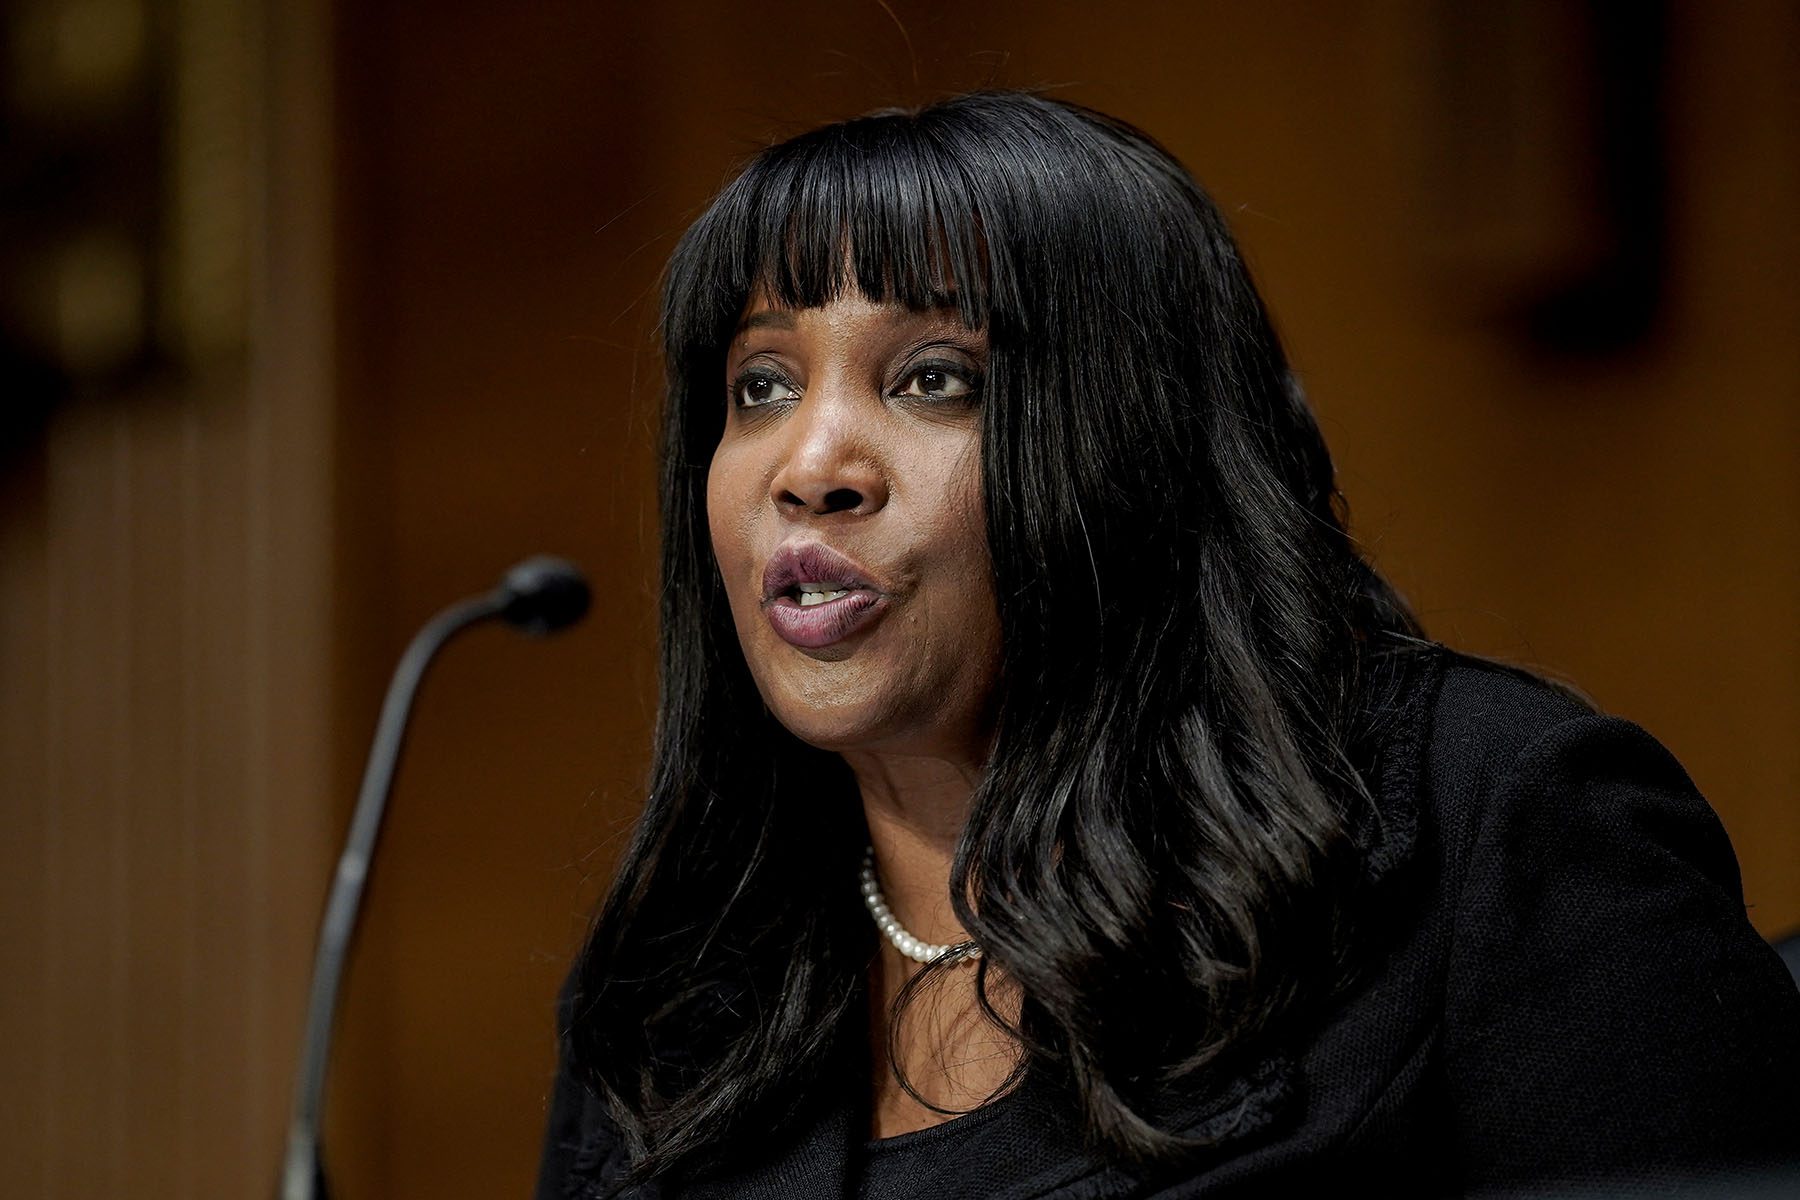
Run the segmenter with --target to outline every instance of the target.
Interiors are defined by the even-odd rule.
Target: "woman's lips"
[[[890,606],[887,591],[868,571],[844,555],[819,542],[783,544],[771,557],[764,571],[764,613],[778,636],[796,647],[812,649],[831,645],[870,625]],[[799,594],[802,590],[820,594],[840,593],[833,598],[802,605]]]
[[[847,590],[838,598],[802,607],[796,598],[783,594],[767,602],[763,611],[777,635],[792,645],[802,648],[821,648],[841,640],[866,627],[878,618],[888,607],[888,598],[863,586]]]

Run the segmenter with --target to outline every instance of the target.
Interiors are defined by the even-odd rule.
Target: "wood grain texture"
[[[4,1120],[0,1120],[0,1193],[10,1197],[230,1197],[267,1194],[273,1184],[331,826],[335,760],[330,740],[332,503],[326,60],[321,6],[174,5],[169,41],[171,171],[164,337],[182,352],[182,369],[113,395],[87,397],[54,413],[39,443],[7,471],[0,522],[0,875],[4,880]]]

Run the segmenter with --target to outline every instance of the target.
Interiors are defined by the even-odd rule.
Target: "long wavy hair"
[[[873,301],[952,308],[991,343],[982,403],[982,488],[1003,643],[996,739],[955,854],[950,885],[957,915],[984,951],[977,982],[984,1011],[1023,1044],[1020,1071],[1042,1067],[1067,1086],[1096,1148],[1133,1164],[1168,1164],[1196,1145],[1155,1119],[1157,1095],[1268,1035],[1344,976],[1364,831],[1377,818],[1362,752],[1376,728],[1387,651],[1423,637],[1405,604],[1353,545],[1327,450],[1237,248],[1214,204],[1172,155],[1130,124],[1073,104],[1020,92],[982,92],[829,125],[761,151],[684,234],[666,272],[662,319],[668,386],[662,450],[660,700],[647,802],[569,983],[563,1052],[623,1134],[635,1180],[706,1171],[742,1141],[792,1127],[867,1034],[858,999],[878,944],[855,883],[866,831],[854,780],[839,757],[802,744],[768,714],[743,659],[709,541],[704,486],[725,415],[723,357],[748,296],[762,286],[783,306],[820,306],[852,288]],[[1013,1022],[988,1001],[988,972],[1016,980],[1021,1005]]]

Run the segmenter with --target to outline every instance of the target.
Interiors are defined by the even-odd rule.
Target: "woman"
[[[1436,647],[1349,539],[1327,452],[1222,218],[1184,169],[1142,133],[1093,111],[1027,94],[985,93],[819,129],[761,153],[685,234],[666,277],[661,698],[649,801],[562,999],[562,1044],[539,1196],[1178,1196],[1362,1181],[1392,1192],[1459,1192],[1541,1178],[1589,1178],[1783,1156],[1800,1112],[1800,997],[1745,920],[1734,859],[1720,827],[1677,763],[1647,734],[1527,675]]]

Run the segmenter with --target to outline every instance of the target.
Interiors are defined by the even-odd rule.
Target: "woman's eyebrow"
[[[783,310],[773,309],[764,309],[747,315],[739,324],[734,336],[757,328],[772,327],[791,331],[796,325],[792,314]]]

